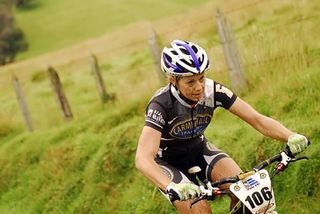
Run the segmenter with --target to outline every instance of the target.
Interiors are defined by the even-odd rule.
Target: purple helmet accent
[[[208,69],[210,65],[207,53],[199,46],[191,42],[187,41],[177,40],[171,41],[171,47],[165,47],[162,52],[161,59],[161,67],[163,71],[171,75],[178,76],[189,76],[202,73]]]
[[[174,64],[173,64],[169,61],[167,56],[165,55],[163,55],[163,57],[166,63],[172,68],[176,71],[182,71],[182,69],[177,66]]]
[[[195,63],[197,70],[200,71],[200,66],[199,61],[194,51],[189,45],[190,44],[177,42],[174,44],[181,46],[182,46],[188,50],[192,58],[194,63]]]

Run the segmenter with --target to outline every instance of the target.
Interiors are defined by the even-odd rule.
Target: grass
[[[48,80],[45,71],[40,69],[31,69],[25,73],[18,73],[25,92],[35,126],[35,133],[25,133],[24,127],[12,87],[4,75],[0,76],[0,104],[0,213],[164,213],[176,213],[163,196],[134,167],[135,149],[143,122],[144,111],[149,98],[160,85],[155,74],[147,45],[140,44],[108,57],[100,55],[99,60],[108,91],[115,94],[116,100],[112,103],[102,105],[99,100],[89,66],[83,59],[58,66],[58,71],[75,116],[74,120],[67,122],[62,119]],[[319,6],[316,1],[305,3],[285,1],[281,3],[270,1],[267,5],[263,3],[232,13],[228,15],[236,31],[249,85],[249,90],[238,94],[259,111],[278,120],[290,129],[306,135],[313,142],[305,153],[311,160],[296,163],[274,179],[273,183],[279,213],[299,214],[304,213],[319,213],[318,196],[320,192],[319,183],[319,120],[319,57],[317,37],[318,17],[307,21],[302,29],[300,22],[287,27],[264,31],[266,27],[291,22],[296,14],[302,11],[311,16],[316,13]],[[249,169],[258,162],[278,152],[284,145],[262,136],[248,125],[226,111],[218,109],[211,125],[206,132],[207,138],[234,158],[243,169]],[[178,35],[200,43],[207,48],[213,64],[208,76],[230,86],[221,47],[216,45],[218,40],[212,25],[200,25],[193,29],[197,33],[190,33],[187,29],[183,33],[168,35],[165,30],[159,32],[162,43]],[[221,198],[211,204],[215,213],[227,213],[228,198]],[[22,12],[26,14],[48,7],[44,2],[33,8]],[[166,29],[159,25],[158,29]]]
[[[114,31],[122,27],[136,22],[148,20],[155,20],[165,16],[168,16],[180,13],[188,8],[208,2],[208,0],[201,0],[195,1],[187,0],[183,1],[179,0],[167,1],[156,3],[145,0],[140,0],[135,2],[124,0],[116,1],[94,0],[89,3],[84,0],[71,0],[67,1],[61,0],[49,1],[43,2],[39,0],[32,0],[33,7],[16,11],[16,17],[18,26],[22,28],[30,45],[29,51],[19,55],[18,59],[22,59],[27,58],[73,45],[92,38],[97,37],[109,32]],[[152,10],[149,8],[157,8],[157,10]]]

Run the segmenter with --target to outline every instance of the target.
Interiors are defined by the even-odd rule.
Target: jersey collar
[[[184,106],[185,106],[189,108],[195,108],[199,102],[198,102],[194,104],[190,104],[184,99],[188,99],[186,98],[183,99],[182,94],[180,94],[180,93],[176,88],[176,87],[171,84],[170,85],[171,92],[176,99]]]

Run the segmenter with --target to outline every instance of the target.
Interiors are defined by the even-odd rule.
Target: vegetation
[[[117,30],[126,26],[131,23],[138,22],[143,22],[146,20],[155,20],[161,17],[173,15],[181,12],[193,6],[208,2],[208,0],[199,0],[195,1],[189,0],[180,0],[164,1],[156,3],[145,0],[140,0],[133,2],[124,0],[120,0],[116,2],[103,0],[92,0],[89,5],[87,0],[62,0],[48,1],[44,2],[40,0],[32,0],[30,3],[16,11],[17,22],[24,32],[30,44],[29,51],[19,55],[19,59],[24,59],[51,51],[58,50],[65,47],[77,44],[84,40],[88,40],[93,38],[102,36],[106,33]],[[156,10],[149,8],[157,8]]]
[[[6,76],[0,74],[0,213],[169,213],[176,213],[172,207],[153,185],[148,182],[134,167],[134,155],[140,131],[144,124],[144,110],[149,98],[159,86],[152,62],[146,43],[140,43],[116,52],[106,60],[100,61],[103,74],[108,90],[118,98],[115,102],[101,106],[89,66],[85,66],[82,60],[57,67],[75,117],[74,121],[63,121],[51,91],[49,82],[43,70],[33,70],[27,73],[17,72],[25,91],[36,131],[32,133],[26,133],[11,85]],[[305,153],[311,160],[296,163],[273,180],[279,213],[302,214],[316,214],[320,212],[318,204],[320,177],[318,170],[320,166],[319,151],[320,132],[319,85],[319,46],[318,33],[319,18],[318,13],[320,6],[317,1],[285,1],[280,2],[270,0],[226,14],[235,30],[249,85],[249,90],[238,94],[262,113],[281,121],[288,128],[308,136],[312,143]],[[215,115],[213,123],[206,132],[206,136],[217,146],[224,150],[238,162],[243,169],[249,169],[258,162],[278,152],[284,145],[261,135],[246,124],[226,111],[219,109]],[[166,43],[177,36],[197,42],[207,48],[213,64],[208,76],[229,85],[221,47],[218,43],[215,27],[210,19],[210,24],[203,24],[195,18],[198,24],[190,26],[192,31],[181,29],[181,34],[159,32],[162,42]],[[228,198],[222,198],[211,203],[215,213],[228,213]],[[239,7],[235,4],[224,5],[226,11]],[[134,31],[124,31],[130,41]],[[301,20],[301,15],[312,18]]]
[[[20,28],[16,27],[14,18],[11,13],[11,5],[10,1],[3,0],[3,1],[4,2],[0,1],[0,65],[3,65],[10,62],[13,62],[18,52],[24,51],[27,49],[28,45],[26,41],[23,33]]]

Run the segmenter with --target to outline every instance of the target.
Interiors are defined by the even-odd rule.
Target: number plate
[[[239,198],[250,211],[254,214],[272,213],[275,208],[275,201],[274,196],[271,185],[271,181],[267,170],[261,170],[254,174],[250,176],[245,179],[231,185],[230,188],[231,192]]]

